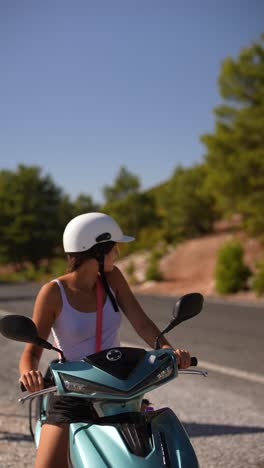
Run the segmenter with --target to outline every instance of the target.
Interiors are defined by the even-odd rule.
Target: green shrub
[[[148,250],[155,247],[159,243],[161,242],[162,236],[161,230],[152,226],[141,229],[137,237],[135,242],[133,244],[133,251],[146,249]]]
[[[150,281],[152,280],[157,281],[161,281],[163,280],[163,276],[159,268],[159,262],[160,256],[159,252],[153,251],[149,259],[148,265],[146,270],[145,277],[146,281]]]
[[[135,273],[136,271],[135,262],[134,264],[133,260],[130,260],[126,268],[126,272],[129,284],[136,284],[137,281]]]
[[[130,260],[126,268],[126,272],[128,276],[130,276],[134,275],[135,271],[135,263],[131,260]]]
[[[244,264],[243,257],[243,249],[239,241],[228,241],[219,249],[215,273],[216,284],[216,288],[219,293],[224,294],[234,293],[246,288],[248,280],[251,274],[250,269]]]
[[[0,276],[0,283],[3,282],[3,283],[8,282],[15,282],[20,281],[22,280],[21,275],[15,272],[8,272],[4,273],[1,273]]]
[[[264,259],[260,262],[258,262],[256,266],[257,268],[256,272],[253,279],[252,286],[253,290],[256,292],[257,296],[260,296],[264,294]]]
[[[64,274],[66,274],[65,273],[67,266],[67,262],[65,258],[56,257],[58,258],[53,258],[49,263],[49,276],[53,278],[56,278]]]
[[[0,281],[5,282],[13,282],[28,281],[37,282],[48,281],[64,274],[66,267],[66,261],[62,258],[58,257],[48,261],[48,263],[42,263],[37,270],[31,263],[26,264],[17,271],[13,271],[5,273],[0,273]]]

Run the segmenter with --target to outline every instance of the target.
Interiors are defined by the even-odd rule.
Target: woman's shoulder
[[[62,305],[62,299],[60,293],[59,287],[57,283],[53,281],[49,281],[42,285],[36,297],[34,305],[33,315],[33,319],[42,332],[41,331],[40,336],[43,331],[50,329],[52,325],[60,313]]]
[[[47,303],[57,304],[60,305],[61,299],[60,289],[58,284],[56,280],[52,280],[42,285],[38,293],[37,297],[43,301]]]
[[[114,266],[113,270],[110,272],[109,272],[106,274],[107,280],[110,286],[115,292],[119,290],[122,285],[123,284],[127,284],[126,280],[121,270],[116,266]]]

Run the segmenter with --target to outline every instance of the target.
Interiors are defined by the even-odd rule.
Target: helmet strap
[[[113,307],[116,313],[117,312],[119,311],[115,298],[110,289],[107,281],[105,276],[104,269],[104,256],[100,258],[99,263],[99,270],[101,277],[102,283],[106,293],[109,297],[111,301]]]

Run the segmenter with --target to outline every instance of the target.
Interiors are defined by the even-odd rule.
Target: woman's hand
[[[178,366],[181,369],[185,369],[189,367],[190,367],[191,361],[191,357],[188,351],[186,350],[177,349],[173,351],[176,355]]]
[[[44,382],[43,377],[40,371],[38,370],[32,370],[28,372],[26,372],[21,376],[19,380],[25,387],[29,392],[33,392],[41,390],[44,388]]]
[[[177,361],[179,369],[185,369],[189,367],[190,367],[191,361],[191,357],[188,351],[186,350],[179,349],[175,349],[174,352],[176,356]],[[172,348],[170,347],[171,346],[165,345],[161,347],[164,348]]]

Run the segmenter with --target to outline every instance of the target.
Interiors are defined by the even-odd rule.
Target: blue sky
[[[74,0],[0,0],[0,169],[15,169],[19,163],[41,166],[44,174],[50,174],[56,184],[74,199],[80,192],[92,195],[95,201],[102,201],[102,186],[111,184],[122,164],[139,177],[143,188],[149,188],[167,179],[178,164],[189,166],[202,160],[205,149],[199,142],[200,135],[214,129],[213,108],[221,101],[216,83],[222,60],[228,55],[236,57],[241,48],[258,39],[264,28],[264,2],[260,0],[190,0],[185,2],[174,0]]]

